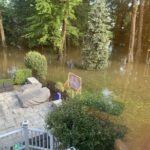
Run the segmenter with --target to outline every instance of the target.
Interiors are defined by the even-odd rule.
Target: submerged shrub
[[[89,104],[85,103],[83,103],[83,99],[86,98],[82,96],[78,96],[64,103],[61,107],[57,108],[52,112],[48,114],[46,121],[46,125],[47,124],[49,129],[53,129],[53,133],[61,143],[63,143],[64,147],[68,147],[73,146],[78,149],[85,150],[100,150],[98,149],[107,150],[113,150],[115,140],[119,138],[123,138],[126,132],[126,127],[121,125],[115,124],[111,122],[109,122],[109,120],[105,121],[88,110],[88,109],[94,105],[90,102]],[[87,94],[86,97],[87,99]]]
[[[101,95],[92,94],[88,93],[86,93],[84,94],[77,99],[79,99],[83,102],[81,103],[84,103],[84,105],[89,106],[92,108],[99,110],[97,111],[102,111],[112,115],[116,115],[117,116],[121,114],[123,112],[124,108],[124,104],[115,100],[114,99],[112,96],[108,96],[108,97]]]
[[[40,53],[33,51],[31,51],[27,53],[25,57],[25,63],[26,67],[30,68],[31,69],[32,69],[34,75],[41,80],[45,80],[46,79],[47,71],[47,61],[45,56],[40,54]]]
[[[55,89],[61,91],[59,92],[64,92],[64,87],[63,83],[60,82],[56,82],[55,87]]]
[[[24,84],[25,83],[27,78],[32,76],[32,70],[30,69],[18,69],[16,72],[14,80],[15,84]]]
[[[74,98],[76,94],[74,90],[70,88],[69,87],[66,91],[68,96],[71,98]]]

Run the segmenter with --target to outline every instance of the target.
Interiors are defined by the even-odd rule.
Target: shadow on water
[[[128,126],[129,130],[124,140],[125,140],[131,150],[150,150],[149,144],[150,138],[150,65],[145,63],[131,64],[126,64],[126,57],[117,54],[110,64],[107,70],[103,71],[88,71],[79,69],[72,67],[72,70],[64,65],[61,66],[55,61],[56,57],[52,55],[45,51],[45,56],[47,57],[48,63],[48,74],[47,78],[50,80],[65,82],[67,80],[67,76],[68,72],[72,72],[82,77],[83,81],[83,88],[92,91],[96,91],[101,92],[102,89],[108,89],[114,93],[118,98],[121,101],[125,104],[126,108],[123,114],[119,118],[120,122]],[[0,78],[7,77],[9,72],[15,68],[20,68],[24,67],[24,61],[25,51],[13,49],[8,48],[8,50],[0,49]],[[66,56],[66,61],[71,59],[74,64],[80,61],[80,53],[78,50],[74,50]]]

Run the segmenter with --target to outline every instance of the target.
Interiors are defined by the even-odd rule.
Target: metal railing
[[[21,149],[30,150],[35,150],[33,149],[40,150],[59,150],[63,149],[61,147],[60,141],[59,143],[56,138],[48,131],[44,129],[42,130],[43,129],[28,128],[28,121],[24,121],[22,125],[22,128],[16,130],[5,134],[0,135],[0,150],[23,150]]]
[[[4,134],[0,135],[0,150],[8,150],[13,149],[13,145],[15,147],[16,144],[20,145],[19,148],[20,146],[20,150],[25,148],[25,146],[23,132],[22,128],[20,129],[18,129],[14,131]]]

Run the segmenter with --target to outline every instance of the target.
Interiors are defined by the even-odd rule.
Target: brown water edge
[[[150,129],[149,124],[146,124],[144,125],[136,131],[136,135],[135,133],[128,135],[127,134],[126,140],[127,138],[126,142],[127,140],[126,144],[127,143],[129,148],[131,149],[129,150],[150,150]]]
[[[119,100],[125,104],[125,110],[119,118],[119,122],[126,125],[129,129],[127,134],[124,140],[127,144],[131,150],[149,150],[150,130],[150,67],[143,63],[136,65],[135,64],[131,65],[125,65],[121,60],[119,55],[117,55],[116,59],[111,61],[109,68],[104,71],[87,71],[79,69],[70,69],[65,66],[61,66],[54,61],[55,57],[50,55],[46,52],[45,52],[48,62],[48,79],[52,80],[57,81],[65,82],[67,79],[67,75],[70,71],[75,73],[82,77],[83,81],[83,90],[88,89],[86,90],[101,92],[102,89],[107,88],[113,92],[117,96]],[[8,48],[7,51],[0,50],[0,78],[5,77],[8,70],[13,66],[19,67],[20,68],[24,67],[24,63],[23,59],[25,55],[25,51],[13,49]],[[73,51],[68,54],[66,60],[72,59],[74,63],[75,62],[80,62],[79,51]]]

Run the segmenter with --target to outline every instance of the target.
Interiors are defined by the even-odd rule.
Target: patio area
[[[20,127],[20,125],[24,120],[28,120],[30,125],[30,127],[39,128],[44,128],[45,126],[45,117],[48,112],[52,110],[51,103],[52,102],[46,102],[39,105],[35,105],[31,107],[27,108],[23,108],[21,107],[17,97],[16,96],[15,92],[6,92],[4,93],[0,93],[0,134],[5,133],[9,131],[11,131],[19,127]]]

